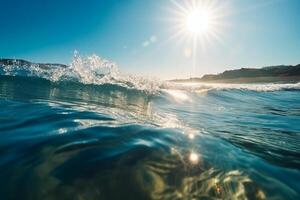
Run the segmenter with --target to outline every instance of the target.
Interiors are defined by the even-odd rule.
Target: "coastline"
[[[238,78],[210,80],[202,80],[199,78],[184,79],[170,80],[170,82],[182,83],[186,82],[203,83],[224,83],[237,84],[254,83],[252,84],[259,83],[295,83],[300,82],[300,76],[292,76],[278,77],[267,76],[263,77],[244,77]]]

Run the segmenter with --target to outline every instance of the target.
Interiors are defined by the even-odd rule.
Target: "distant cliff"
[[[205,75],[201,78],[179,79],[172,81],[181,82],[195,81],[198,82],[214,82],[239,83],[243,83],[266,82],[296,82],[300,81],[300,64],[293,66],[284,65],[265,67],[257,69],[251,68],[243,68],[235,70],[228,70],[222,73],[215,75]]]

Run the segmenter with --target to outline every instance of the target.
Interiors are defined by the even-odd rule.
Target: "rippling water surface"
[[[0,191],[1,199],[129,199],[300,199],[300,84],[222,85],[186,84],[162,86],[154,90],[141,89],[135,86],[128,87],[114,83],[90,84],[73,81],[54,81],[40,77],[23,76],[2,73],[0,77]]]

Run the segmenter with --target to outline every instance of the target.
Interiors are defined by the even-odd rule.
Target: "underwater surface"
[[[115,65],[96,56],[85,58],[77,56],[69,68],[39,68],[35,66],[25,66],[13,65],[0,67],[0,199],[44,200],[53,199],[79,200],[88,199],[269,199],[300,199],[300,84],[214,84],[194,83],[178,84],[122,74]]]

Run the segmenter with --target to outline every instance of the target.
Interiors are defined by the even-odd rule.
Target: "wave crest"
[[[118,85],[123,87],[141,90],[146,91],[152,93],[156,93],[159,89],[162,84],[162,81],[158,79],[149,78],[126,74],[121,72],[118,67],[115,63],[100,57],[95,54],[87,57],[81,57],[77,51],[75,51],[73,59],[70,66],[66,66],[58,64],[40,64],[27,62],[23,63],[17,61],[7,65],[3,65],[0,69],[0,75],[16,76],[35,77],[41,78],[49,80],[53,82],[70,81],[79,82],[85,84],[103,85],[106,84]]]
[[[94,54],[86,57],[81,57],[77,51],[75,51],[73,59],[70,65],[52,64],[44,64],[32,63],[25,61],[14,61],[4,64],[0,68],[0,75],[15,76],[36,77],[46,79],[55,82],[60,82],[67,81],[78,82],[83,84],[102,85],[106,84],[117,85],[123,87],[145,91],[151,93],[158,93],[161,89],[182,90],[189,92],[197,92],[195,93],[219,90],[238,90],[247,91],[268,92],[286,90],[300,90],[300,83],[282,83],[248,84],[232,84],[226,83],[222,84],[218,83],[179,83],[163,81],[156,78],[152,78],[127,74],[120,71],[116,63],[110,61],[102,58]]]

